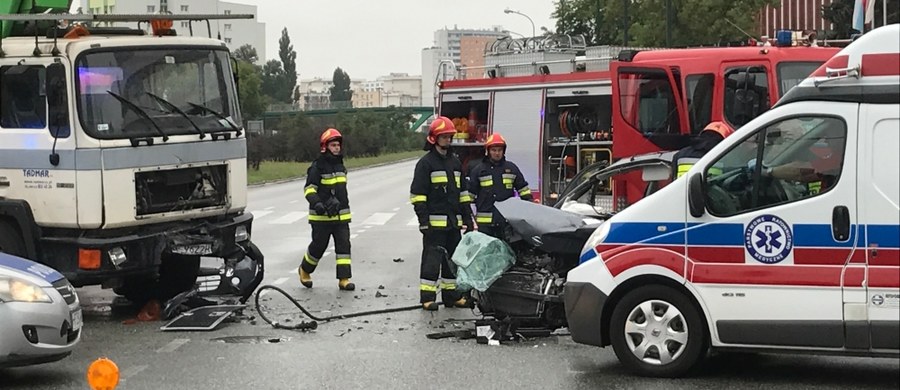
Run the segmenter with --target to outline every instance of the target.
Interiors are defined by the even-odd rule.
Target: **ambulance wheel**
[[[0,219],[0,252],[20,257],[26,257],[26,249],[22,237],[16,229],[8,223],[4,222]]]
[[[640,375],[654,377],[678,377],[687,373],[701,360],[708,348],[707,330],[700,312],[689,298],[675,289],[660,285],[649,285],[637,289],[626,294],[615,307],[611,317],[610,330],[611,343],[618,358],[625,367]]]

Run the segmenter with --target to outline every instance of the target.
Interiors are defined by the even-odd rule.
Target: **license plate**
[[[80,330],[83,326],[83,314],[81,309],[79,309],[71,313],[71,320],[73,332],[74,331]]]
[[[205,243],[203,244],[181,245],[177,245],[173,246],[171,251],[175,254],[186,255],[207,255],[213,253],[212,244],[210,243]]]

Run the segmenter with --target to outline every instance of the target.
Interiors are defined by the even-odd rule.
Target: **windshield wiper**
[[[167,142],[169,138],[168,136],[158,125],[146,112],[146,111],[134,103],[123,97],[111,91],[106,91],[118,100],[127,107],[131,109],[141,117],[148,120],[162,137],[163,142]]]
[[[219,119],[224,121],[229,124],[236,133],[236,137],[240,137],[242,133],[240,129],[230,118],[225,116],[225,115],[210,108],[202,105],[190,102],[187,102],[190,106],[197,110],[201,112],[206,112],[211,114]]]
[[[166,100],[150,92],[146,92],[147,96],[148,95],[158,102],[164,107],[168,109],[170,113],[176,113],[180,115],[185,119],[193,126],[200,136],[201,140],[205,138],[206,136],[205,132],[182,110],[173,104]]]

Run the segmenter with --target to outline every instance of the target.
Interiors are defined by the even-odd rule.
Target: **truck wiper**
[[[106,91],[118,100],[127,107],[131,109],[141,117],[148,120],[152,124],[155,129],[162,137],[163,142],[167,142],[169,138],[168,136],[148,114],[140,107],[134,103],[123,97],[111,91]]]
[[[242,133],[239,127],[230,119],[223,114],[205,106],[190,102],[186,102],[195,109],[201,112],[206,112],[229,124],[236,133],[236,137],[240,137]]]
[[[168,109],[172,113],[176,113],[180,115],[185,119],[193,126],[200,136],[201,140],[205,138],[206,136],[205,132],[182,110],[170,102],[150,92],[146,92],[147,96],[148,95],[158,102],[164,107]]]

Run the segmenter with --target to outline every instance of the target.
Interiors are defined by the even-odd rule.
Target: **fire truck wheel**
[[[6,222],[0,220],[0,252],[6,253],[14,256],[25,257],[26,253],[25,246],[21,235],[13,226]]]
[[[618,358],[625,367],[640,375],[654,377],[678,377],[687,373],[701,360],[708,348],[707,328],[700,312],[689,298],[677,290],[670,287],[659,285],[648,285],[627,293],[617,304],[612,314],[610,328],[611,343]]]

